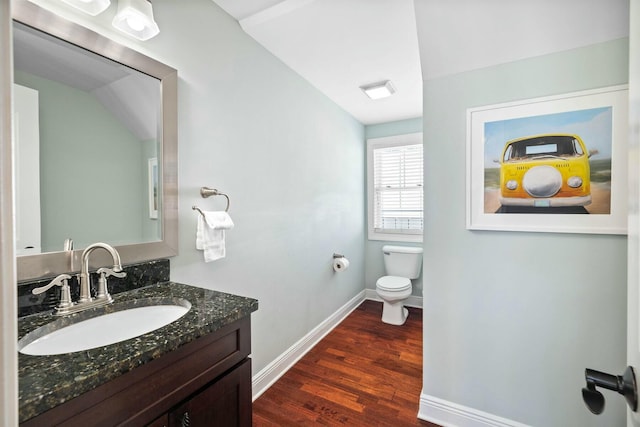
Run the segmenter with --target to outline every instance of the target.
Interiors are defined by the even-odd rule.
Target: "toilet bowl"
[[[403,304],[412,293],[412,286],[411,282],[408,278],[396,276],[384,276],[376,282],[376,291],[378,295],[383,301],[383,306],[382,321],[389,324],[398,325],[404,324],[408,315],[408,311]]]
[[[408,311],[404,306],[404,302],[412,295],[412,285],[411,280],[419,277],[422,264],[422,248],[416,247],[392,246],[386,244],[383,248],[385,270],[388,275],[379,278],[376,283],[376,292],[383,302],[382,322],[394,325],[403,325],[408,317]]]

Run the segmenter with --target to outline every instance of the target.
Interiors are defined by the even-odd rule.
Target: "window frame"
[[[422,231],[418,233],[396,231],[376,231],[374,227],[374,201],[375,197],[374,180],[374,172],[373,153],[375,149],[397,146],[423,144],[423,132],[416,133],[404,134],[385,137],[373,138],[367,139],[367,145],[366,149],[367,155],[367,214],[368,240],[408,242],[423,242],[424,226],[424,221]],[[424,175],[424,160],[423,162],[423,177]],[[422,189],[424,190],[424,183]]]

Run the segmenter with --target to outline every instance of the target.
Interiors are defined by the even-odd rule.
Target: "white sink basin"
[[[168,302],[159,302],[153,299],[145,301],[136,301],[135,306],[125,303],[119,304],[124,307],[120,310],[117,305],[111,308],[119,311],[105,313],[100,311],[93,317],[87,318],[82,316],[85,312],[77,314],[78,321],[70,324],[68,319],[62,318],[41,327],[25,335],[18,343],[19,352],[28,355],[54,355],[87,350],[112,344],[136,337],[158,329],[175,321],[187,313],[192,306],[187,300],[172,300]]]

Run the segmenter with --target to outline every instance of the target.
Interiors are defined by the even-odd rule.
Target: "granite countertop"
[[[144,335],[114,344],[89,350],[50,356],[32,356],[19,353],[19,422],[25,421],[51,408],[74,398],[145,363],[155,359],[187,343],[247,316],[258,309],[258,300],[172,282],[166,282],[113,295],[114,304],[81,312],[67,317],[70,321],[78,317],[90,317],[92,311],[109,312],[122,305],[136,306],[136,301],[147,298],[156,298],[160,301],[185,299],[191,303],[191,308],[183,317],[168,325]],[[18,324],[18,339],[35,329],[61,318],[46,312],[20,318]]]

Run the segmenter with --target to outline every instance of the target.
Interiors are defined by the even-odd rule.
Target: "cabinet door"
[[[251,359],[246,359],[235,368],[194,395],[188,400],[169,413],[169,426],[174,427],[187,427],[214,426],[218,427],[251,426],[252,422],[251,403],[252,399],[251,392]]]

